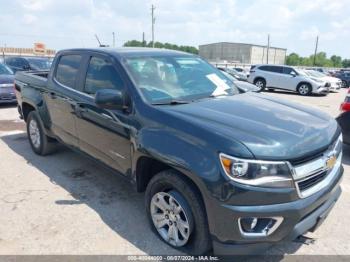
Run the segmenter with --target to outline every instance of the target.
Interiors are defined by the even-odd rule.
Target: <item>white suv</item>
[[[298,92],[301,95],[308,95],[312,93],[318,94],[323,93],[327,94],[329,91],[329,83],[319,79],[314,78],[310,78],[306,73],[301,70],[296,69],[292,67],[287,66],[275,65],[255,65],[257,66],[252,66],[248,80],[251,83],[255,84],[262,92],[265,88],[272,89],[280,89]]]

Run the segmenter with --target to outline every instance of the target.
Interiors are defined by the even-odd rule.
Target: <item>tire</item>
[[[201,255],[207,253],[211,248],[211,241],[208,228],[207,217],[204,205],[197,190],[191,184],[187,179],[173,170],[166,170],[155,175],[148,184],[145,195],[145,200],[146,212],[152,229],[157,235],[163,241],[174,248],[191,255]],[[167,240],[166,237],[171,226],[175,226],[179,241],[177,242],[171,238]],[[171,210],[171,203],[175,203],[173,210],[180,210],[184,211],[177,214],[175,219],[172,212],[168,213],[166,210]],[[182,231],[186,233],[182,235],[180,231],[180,221],[177,226],[176,224],[180,219],[187,227],[182,226]],[[155,224],[158,223],[158,230]],[[166,214],[169,214],[168,219]]]
[[[299,84],[297,88],[297,93],[298,91],[299,95],[306,96],[311,94],[312,92],[312,86],[310,84],[306,83],[303,83]]]
[[[43,124],[38,113],[35,111],[31,111],[28,116],[26,121],[27,125],[27,131],[28,139],[32,149],[36,154],[44,156],[49,154],[55,151],[57,146],[57,142],[53,139],[49,137],[45,134]]]
[[[258,92],[259,92],[263,91],[266,87],[266,81],[262,78],[258,78],[254,80],[254,85],[255,85],[259,88]]]

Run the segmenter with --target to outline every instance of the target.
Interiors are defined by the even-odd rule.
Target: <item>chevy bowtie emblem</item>
[[[326,166],[328,169],[332,169],[333,168],[335,164],[337,159],[336,156],[332,155],[333,156],[329,156],[329,157],[326,161]]]

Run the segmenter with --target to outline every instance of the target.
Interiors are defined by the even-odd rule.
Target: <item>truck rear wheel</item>
[[[206,216],[205,208],[197,191],[187,180],[173,170],[167,170],[159,173],[152,178],[147,187],[145,197],[146,211],[153,231],[165,242],[172,247],[189,254],[200,255],[208,252],[211,248],[211,244]]]
[[[29,141],[32,149],[36,154],[41,155],[46,155],[51,153],[56,150],[57,143],[56,141],[49,137],[45,134],[43,124],[38,113],[35,111],[31,111],[28,116],[26,121],[27,125],[27,132]]]

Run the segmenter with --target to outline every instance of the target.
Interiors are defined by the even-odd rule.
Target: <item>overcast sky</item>
[[[309,55],[313,53],[316,35],[320,36],[319,51],[325,51],[329,55],[335,54],[350,58],[350,0],[217,0],[78,0],[0,0],[0,46],[31,47],[34,42],[44,42],[48,48],[60,49],[74,47],[92,47],[98,45],[93,35],[96,33],[104,44],[112,44],[112,32],[116,32],[116,46],[121,46],[125,41],[133,39],[141,40],[144,31],[147,41],[151,40],[151,26],[150,9],[152,2],[156,7],[155,13],[156,17],[155,34],[156,41],[197,46],[201,44],[224,41],[229,42],[240,42],[260,44],[266,44],[268,32],[271,36],[271,45],[288,49],[288,53],[296,52],[302,55]]]

